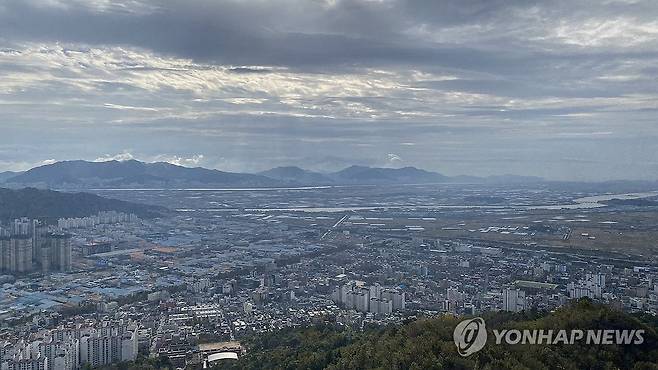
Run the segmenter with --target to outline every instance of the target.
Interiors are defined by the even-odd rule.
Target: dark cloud
[[[393,32],[392,24],[387,23],[370,30],[360,29],[352,34],[344,32],[359,25],[368,25],[373,16],[357,17],[350,11],[356,4],[338,6],[338,10],[323,11],[317,3],[311,10],[317,18],[329,17],[328,23],[315,29],[286,29],[286,19],[294,24],[296,19],[288,19],[291,15],[269,3],[259,2],[259,6],[249,6],[245,3],[231,2],[170,2],[149,14],[136,14],[97,12],[93,8],[79,7],[38,7],[22,1],[9,1],[4,11],[0,13],[0,32],[7,38],[18,40],[83,43],[93,45],[125,45],[141,47],[198,61],[239,65],[277,65],[310,69],[335,65],[357,65],[424,64],[458,68],[474,68],[485,65],[503,69],[509,60],[502,55],[459,47],[422,42]],[[350,15],[346,21],[342,15]]]
[[[532,19],[514,19],[515,12],[527,11],[541,5],[541,11],[551,13],[551,2],[469,0],[465,1],[336,1],[334,5],[320,1],[155,1],[149,3],[148,12],[135,12],[100,10],[92,5],[82,6],[71,3],[67,6],[44,5],[37,1],[7,0],[0,12],[0,32],[6,39],[18,40],[74,42],[91,44],[139,46],[160,52],[212,62],[243,65],[286,65],[293,66],[343,64],[378,64],[403,63],[483,70],[519,71],[519,64],[524,64],[522,71],[528,70],[532,65],[543,66],[542,60],[561,56],[536,53],[536,44],[513,38],[505,32],[489,34],[499,38],[498,42],[516,42],[503,50],[494,45],[482,45],[478,42],[460,43],[435,41],[414,29],[424,28],[439,35],[445,28],[505,24],[521,33]],[[563,55],[562,60],[570,60],[578,55]],[[593,7],[581,6],[589,11]],[[464,32],[477,32],[466,28]]]
[[[4,0],[0,8],[0,120],[12,129],[0,139],[0,151],[9,153],[0,167],[24,167],[47,159],[94,158],[128,152],[136,157],[202,161],[206,166],[258,170],[273,165],[293,164],[332,169],[346,163],[388,165],[392,154],[411,164],[451,173],[491,174],[512,172],[561,178],[610,178],[605,172],[615,168],[615,177],[655,177],[646,173],[657,161],[656,102],[658,98],[658,6],[652,0],[528,0],[282,0],[278,1],[154,0]],[[98,137],[105,139],[97,146],[84,146]]]

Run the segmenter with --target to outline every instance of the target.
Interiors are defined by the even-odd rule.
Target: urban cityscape
[[[0,0],[0,370],[658,370],[658,0]]]
[[[543,184],[510,186],[448,185],[398,185],[287,189],[221,190],[98,190],[104,195],[141,203],[172,206],[172,213],[148,219],[117,211],[105,211],[86,217],[60,218],[47,225],[39,219],[18,218],[3,226],[0,312],[2,341],[2,369],[76,369],[135,360],[138,355],[167,359],[177,368],[208,365],[220,360],[241,358],[249,349],[240,341],[256,334],[328,322],[355,330],[400,324],[413,317],[472,316],[487,312],[550,311],[584,297],[625,312],[654,314],[658,313],[658,269],[652,255],[569,246],[569,238],[579,242],[632,233],[651,235],[656,232],[654,211],[633,202],[656,197],[655,192],[620,194],[595,200],[578,191],[576,203],[563,204],[569,193]],[[652,224],[629,224],[625,219],[637,212]],[[484,194],[503,199],[493,207],[483,205]],[[544,244],[551,240],[559,241],[563,246]],[[442,198],[444,205],[430,206]],[[551,195],[561,202],[546,201]],[[622,198],[631,203],[614,203]]]

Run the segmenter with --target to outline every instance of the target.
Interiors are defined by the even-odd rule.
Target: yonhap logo
[[[640,345],[644,343],[645,329],[574,329],[570,330],[548,329],[492,329],[495,340],[492,345],[527,345],[572,345],[578,343],[589,345]],[[479,317],[462,321],[454,328],[453,338],[459,354],[464,357],[469,356],[483,349],[487,341],[487,332],[484,319]]]
[[[477,352],[481,350],[485,346],[487,339],[486,325],[483,318],[478,317],[466,320],[459,323],[456,327],[453,333],[453,338],[459,354],[465,357]]]

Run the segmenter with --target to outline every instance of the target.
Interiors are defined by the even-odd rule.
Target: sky
[[[556,180],[658,179],[658,3],[654,0],[453,0],[232,0],[0,0],[0,170],[22,170],[60,160],[137,159],[252,173],[277,166],[292,165],[319,171],[333,171],[354,164],[387,167],[415,166],[449,175],[534,175]]]

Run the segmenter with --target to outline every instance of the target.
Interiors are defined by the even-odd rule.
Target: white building
[[[378,284],[368,287],[351,284],[335,287],[331,295],[332,300],[338,304],[342,304],[348,309],[354,309],[361,312],[383,313],[387,314],[397,310],[404,310],[406,307],[405,296],[405,292],[395,289],[384,289]]]
[[[510,289],[508,288],[503,290],[503,311],[518,312],[522,311],[526,309],[526,305],[525,292],[519,289]]]
[[[387,290],[382,290],[381,295],[381,299],[386,299],[392,302],[392,309],[395,311],[400,311],[405,310],[406,304],[405,293],[402,291],[391,289],[385,289]]]
[[[73,328],[59,328],[39,333],[38,337],[30,342],[22,341],[18,343],[5,343],[0,346],[0,370],[76,370],[87,364],[98,366],[125,361],[132,361],[136,359],[138,351],[138,338],[137,325],[131,322],[104,322],[95,327]]]
[[[102,328],[99,330],[93,329],[88,332],[83,334],[80,339],[80,362],[83,364],[89,364],[95,367],[109,364],[117,362],[130,361],[135,360],[137,356],[138,346],[138,341],[136,327],[132,330],[124,326],[116,326],[114,327]]]

